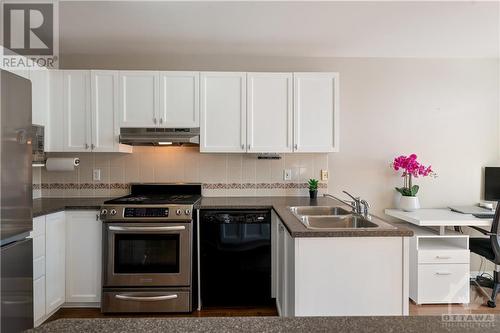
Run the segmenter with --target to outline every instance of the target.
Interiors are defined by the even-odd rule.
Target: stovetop
[[[193,207],[201,198],[201,184],[132,184],[131,189],[131,194],[126,196],[106,201],[101,208],[100,216],[103,221],[108,222],[143,222],[152,220],[161,221],[191,221],[193,214]]]
[[[110,200],[104,202],[104,204],[117,205],[194,205],[201,197],[201,195],[193,194],[131,194],[126,196]]]

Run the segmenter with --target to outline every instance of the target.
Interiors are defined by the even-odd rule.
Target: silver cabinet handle
[[[157,118],[156,117],[154,118],[153,119],[154,124],[158,123],[157,122]]]
[[[298,144],[295,144],[294,147],[295,150],[299,149],[298,148]]]
[[[89,149],[89,146],[86,142],[85,147],[85,149]]]
[[[116,231],[177,231],[184,230],[187,228],[184,226],[172,226],[152,227],[127,227],[113,226],[109,226],[109,230]]]
[[[245,145],[243,143],[241,146],[242,151],[243,150],[245,149]]]
[[[251,148],[251,145],[249,143],[247,146],[248,150],[252,149]]]
[[[451,272],[439,272],[439,271],[434,274],[436,275],[451,275]]]
[[[451,259],[451,257],[449,256],[440,256],[438,255],[434,258],[439,259]]]
[[[177,294],[168,295],[152,296],[134,296],[122,295],[119,294],[115,295],[115,298],[122,300],[139,301],[148,301],[146,302],[154,301],[158,301],[169,300],[178,298]]]
[[[159,123],[162,124],[163,123],[163,119],[161,117]]]
[[[91,144],[91,149],[94,150],[95,149],[95,145],[93,144]]]

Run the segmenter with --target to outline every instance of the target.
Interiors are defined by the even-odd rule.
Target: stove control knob
[[[190,215],[191,214],[191,210],[190,209],[186,209],[185,212],[186,215]]]
[[[181,209],[177,209],[176,211],[176,215],[181,215],[182,213]]]
[[[116,215],[117,212],[116,209],[111,209],[110,212],[111,217],[112,216]]]
[[[100,213],[102,216],[108,215],[106,214],[108,213],[107,209],[102,209]]]

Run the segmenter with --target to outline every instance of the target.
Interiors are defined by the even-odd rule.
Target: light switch
[[[321,180],[324,181],[328,180],[328,170],[321,170]]]
[[[283,179],[286,180],[291,180],[292,176],[292,174],[291,169],[284,169],[283,172]]]
[[[100,181],[101,179],[101,170],[99,169],[93,169],[93,180],[96,181]]]

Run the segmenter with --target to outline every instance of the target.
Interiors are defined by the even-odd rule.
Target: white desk
[[[412,212],[407,212],[397,209],[386,209],[385,214],[389,216],[394,217],[415,225],[423,227],[439,227],[439,234],[444,236],[446,227],[455,226],[465,226],[486,227],[488,230],[492,224],[492,219],[479,219],[470,214],[465,214],[454,212],[446,208],[441,208],[439,209],[422,209]]]
[[[410,297],[418,304],[433,304],[468,303],[470,299],[469,290],[470,264],[469,237],[470,236],[452,231],[446,231],[446,227],[469,226],[491,229],[492,219],[479,219],[470,214],[461,214],[446,208],[440,209],[420,209],[414,212],[407,212],[396,209],[385,209],[385,215],[400,219],[413,225],[414,235],[410,240],[409,251],[409,272]],[[427,227],[439,227],[439,232],[430,231]]]

